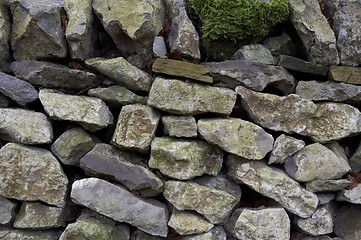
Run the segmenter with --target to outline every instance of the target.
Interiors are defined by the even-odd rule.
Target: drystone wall
[[[242,46],[228,60],[215,62],[202,46],[201,19],[191,21],[184,0],[0,0],[0,239],[122,240],[161,239],[178,240],[286,239],[359,240],[361,235],[361,116],[360,112],[361,94],[361,1],[352,0],[288,0],[290,20],[271,31],[269,37],[260,42]],[[262,4],[271,4],[277,0],[261,0]]]

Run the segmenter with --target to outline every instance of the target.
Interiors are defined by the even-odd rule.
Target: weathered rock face
[[[246,45],[241,47],[232,57],[231,59],[243,59],[264,64],[273,65],[276,63],[276,62],[269,49],[260,44],[249,44],[251,45]]]
[[[61,24],[61,16],[60,12],[63,6],[63,0],[26,0],[22,1],[10,0],[11,4],[11,12],[13,16],[12,34],[11,39],[11,44],[13,51],[13,55],[16,60],[31,59],[56,58],[64,58],[67,54],[67,48]]]
[[[149,162],[149,167],[159,169],[163,174],[176,179],[185,180],[194,178],[194,177],[203,175],[203,173],[216,176],[219,172],[222,166],[223,160],[223,151],[205,142],[198,140],[190,140],[171,138],[155,138],[151,146],[151,154]]]
[[[275,140],[271,154],[268,161],[269,164],[275,163],[280,164],[284,163],[288,157],[300,150],[305,146],[305,142],[289,136],[282,134]]]
[[[0,93],[0,106],[1,108],[5,108],[9,106],[11,101],[11,99],[7,97]]]
[[[25,144],[44,144],[52,142],[53,137],[53,132],[51,124],[47,118],[43,113],[28,110],[20,109],[0,108],[0,138],[4,140],[22,143]]]
[[[272,198],[281,204],[286,209],[292,213],[301,217],[304,218],[310,217],[316,209],[318,202],[317,196],[301,187],[297,182],[292,179],[284,172],[276,168],[268,166],[266,163],[258,161],[250,161],[234,155],[230,155],[226,162],[228,171],[228,175],[238,182],[245,184],[254,190],[265,196]]]
[[[15,217],[15,213],[17,205],[17,204],[12,202],[5,198],[1,196],[0,197],[0,224],[2,225],[6,225],[10,224],[14,217]]]
[[[94,132],[106,127],[107,127],[113,123],[113,116],[106,105],[101,99],[83,96],[79,96],[69,95],[58,92],[54,90],[46,89],[42,89],[39,93],[39,97],[41,102],[44,107],[45,112],[54,120],[66,120],[78,123],[83,127],[88,130]]]
[[[288,94],[292,92],[295,84],[293,76],[289,73],[282,67],[278,66],[271,66],[260,63],[257,63],[246,60],[228,60],[230,61],[216,62],[212,62],[204,63],[205,67],[210,69],[215,82],[219,82],[232,89],[234,89],[238,86],[245,86],[256,91],[260,91],[264,90],[267,86],[271,86],[276,89],[278,89],[284,93],[284,94]]]
[[[344,189],[339,192],[338,191],[337,200],[340,201],[345,201],[356,204],[361,204],[361,184],[357,184],[354,188],[347,190],[348,189]]]
[[[194,117],[192,116],[163,116],[161,119],[164,126],[165,126],[165,130],[168,135],[172,137],[197,137],[197,125]]]
[[[359,217],[361,213],[361,206],[359,205],[353,205],[349,204],[349,205],[344,206],[338,210],[336,216],[335,221],[335,225],[334,230],[335,234],[343,239],[354,240],[358,240],[361,233],[361,222]]]
[[[248,159],[258,160],[264,158],[266,154],[272,150],[273,141],[273,137],[258,126],[250,122],[235,118],[230,118],[228,119],[200,119],[198,122],[198,130],[201,136],[208,142],[216,145],[227,152],[229,152]]]
[[[89,178],[76,181],[72,184],[71,198],[76,203],[87,207],[97,212],[120,222],[126,222],[148,233],[159,236],[165,237],[168,231],[167,227],[168,217],[167,209],[165,205],[155,200],[145,200],[136,196],[124,189],[100,179],[94,178]],[[108,196],[105,198],[101,197],[103,196]]]
[[[226,240],[227,237],[225,232],[223,228],[219,226],[217,226],[213,228],[208,232],[201,234],[189,236],[185,237],[184,240]]]
[[[193,83],[189,83],[179,80],[174,80],[157,77],[154,81],[148,97],[148,105],[155,107],[163,111],[175,114],[190,115],[195,115],[205,113],[214,113],[222,115],[229,115],[231,112],[236,101],[236,95],[234,91],[224,88],[214,87]]]
[[[56,240],[59,238],[59,234],[57,232],[49,231],[37,231],[19,230],[11,228],[7,228],[2,226],[0,226],[0,235],[2,239],[16,239],[37,240]]]
[[[281,55],[286,55],[293,56],[297,55],[297,48],[295,44],[290,37],[290,36],[283,32],[280,36],[270,37],[269,37],[262,42],[262,45],[268,49],[270,49],[269,50],[273,56],[277,57]]]
[[[327,180],[316,180],[309,182],[305,183],[306,189],[312,192],[327,192],[338,191],[344,189],[350,185],[352,183],[346,179],[333,180],[329,180],[325,179]]]
[[[9,44],[11,29],[10,18],[5,0],[0,3],[0,30],[2,34],[1,33],[0,40],[0,71],[3,71],[8,69],[9,51]]]
[[[167,46],[166,46],[164,38],[161,36],[157,36],[154,38],[153,49],[153,53],[154,57],[161,58],[167,58],[166,53],[167,55]]]
[[[298,133],[298,134],[311,137],[314,141],[322,143],[340,139],[360,132],[360,128],[359,124],[360,114],[359,110],[349,105],[340,103],[322,103],[316,104],[311,101],[303,99],[298,96],[293,94],[283,97],[271,94],[259,93],[248,90],[243,87],[237,87],[236,91],[242,97],[242,105],[252,119],[263,127],[278,131],[283,131],[287,133]]]
[[[358,68],[342,66],[332,66],[330,67],[329,76],[329,80],[337,81],[339,82],[343,82],[351,84],[361,85],[361,70]]]
[[[67,188],[68,180],[56,158],[47,150],[34,147],[29,147],[19,144],[9,143],[0,149],[0,195],[9,198],[14,198],[19,200],[32,201],[38,200],[60,207],[64,207],[65,203],[65,196]],[[35,178],[32,176],[38,176]]]

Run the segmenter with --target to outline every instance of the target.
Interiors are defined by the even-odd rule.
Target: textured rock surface
[[[219,226],[217,226],[213,228],[208,232],[201,234],[189,236],[185,237],[184,240],[226,240],[226,234],[223,228]]]
[[[272,55],[276,57],[280,56],[281,55],[286,55],[293,56],[297,55],[297,48],[295,44],[290,37],[290,36],[283,32],[280,36],[270,37],[269,37],[262,42],[262,45],[269,49]]]
[[[44,149],[33,147],[29,147],[19,144],[13,143],[9,143],[0,149],[0,195],[9,198],[14,198],[19,200],[32,201],[40,200],[46,203],[60,207],[64,207],[65,203],[65,196],[67,188],[68,180],[56,158],[52,155],[50,151]],[[32,176],[38,176],[35,178]]]
[[[64,94],[53,90],[43,89],[39,93],[39,97],[41,102],[44,107],[45,112],[54,120],[66,120],[78,123],[83,127],[88,130],[94,132],[103,128],[107,127],[113,123],[113,116],[106,105],[101,99],[91,97],[70,95]]]
[[[337,180],[316,180],[309,182],[305,183],[306,189],[312,192],[329,192],[338,191],[344,189],[350,185],[351,183],[349,180],[345,179],[339,179]]]
[[[310,217],[316,209],[318,202],[317,196],[301,187],[299,183],[290,178],[285,172],[276,168],[268,166],[266,163],[258,161],[251,161],[238,157],[234,155],[230,155],[226,162],[228,169],[228,175],[238,182],[246,185],[265,196],[272,198],[281,204],[286,209],[290,212],[304,218]]]
[[[53,138],[53,132],[52,127],[50,122],[44,114],[39,112],[35,112],[30,110],[18,109],[10,109],[0,108],[0,138],[8,141],[17,142],[25,144],[43,144],[50,143]]]
[[[194,83],[189,83],[179,80],[166,79],[157,77],[154,81],[148,97],[148,105],[158,108],[163,111],[176,114],[189,115],[193,115],[205,113],[214,113],[222,115],[229,115],[234,107],[236,100],[236,95],[234,91],[224,88],[213,87]]]
[[[361,222],[359,217],[361,213],[361,206],[359,205],[353,205],[349,204],[344,206],[337,211],[335,221],[335,225],[334,230],[335,234],[343,239],[352,240],[358,240],[360,236],[361,232]]]
[[[197,137],[197,125],[194,117],[192,116],[163,116],[161,119],[164,126],[165,126],[165,130],[168,135],[172,137]]]
[[[278,131],[283,131],[287,133],[297,133],[301,135],[308,136],[313,140],[317,142],[326,142],[343,138],[351,135],[360,132],[360,128],[359,124],[360,114],[359,110],[347,104],[329,102],[316,104],[311,101],[303,99],[298,96],[293,94],[283,97],[271,94],[259,93],[248,90],[243,87],[237,87],[236,92],[242,97],[242,105],[250,116],[252,120],[263,127]]]
[[[216,145],[227,152],[229,152],[248,159],[258,160],[264,158],[266,154],[272,150],[273,141],[273,137],[258,126],[250,122],[241,119],[233,118],[227,119],[200,119],[198,122],[198,130],[201,136],[208,142]]]
[[[164,204],[152,199],[147,200],[139,198],[121,187],[112,184],[100,179],[94,178],[89,178],[76,181],[72,184],[71,198],[76,203],[87,207],[101,214],[120,222],[126,222],[150,234],[165,237],[168,231],[167,227],[168,217],[167,209]],[[107,196],[106,198],[102,198],[102,196]]]
[[[361,204],[361,184],[357,184],[354,188],[347,190],[349,189],[344,189],[337,193],[337,200],[340,201],[345,201],[356,204]]]
[[[245,86],[256,91],[260,91],[264,90],[268,86],[272,86],[272,87],[281,91],[285,94],[288,94],[292,92],[295,84],[293,76],[289,73],[282,67],[278,66],[271,66],[260,63],[257,63],[246,60],[227,60],[229,61],[217,62],[212,62],[204,63],[205,67],[210,69],[215,82],[219,82],[232,89],[234,89],[238,86]]]
[[[288,157],[300,150],[305,146],[305,142],[289,136],[282,134],[275,140],[271,154],[268,161],[269,164],[275,163],[280,164],[284,163]]]
[[[332,66],[330,67],[329,76],[329,80],[331,80],[341,82],[345,82],[351,84],[361,85],[361,69],[359,68],[350,67],[342,66]]]
[[[189,140],[173,138],[165,138],[167,137],[159,138],[160,137],[154,139],[151,146],[151,154],[149,162],[149,167],[159,169],[163,174],[176,179],[185,180],[194,178],[194,177],[203,175],[203,173],[216,176],[219,172],[222,166],[223,160],[223,151],[205,142],[198,140]]]
[[[148,106],[139,104],[135,104],[133,105],[128,105],[123,107],[119,115],[115,131],[110,143],[121,149],[132,150],[142,152],[147,152],[154,137],[159,122],[160,116],[159,112]]]
[[[0,235],[1,239],[8,240],[24,240],[22,239],[31,240],[58,240],[59,237],[57,232],[49,231],[44,231],[40,232],[40,231],[20,230],[15,229],[11,228],[7,228],[2,226],[0,226]]]
[[[154,57],[161,58],[168,58],[166,57],[167,51],[167,47],[165,43],[164,38],[161,36],[157,36],[154,38],[153,49],[153,53]]]
[[[119,182],[131,190],[137,190],[144,196],[157,196],[163,189],[163,183],[159,177],[158,177],[145,166],[145,159],[133,153],[126,152],[117,150],[116,148],[110,145],[101,143],[95,145],[95,147],[82,158],[80,164],[81,168],[87,173],[91,175],[107,177]]]
[[[357,148],[356,149],[354,153],[349,161],[350,166],[352,171],[357,173],[361,171],[361,141],[360,141]]]
[[[14,203],[7,199],[1,196],[0,197],[0,224],[2,225],[6,225],[10,224],[14,217],[15,217],[15,213],[17,205],[18,204]]]
[[[0,30],[2,34],[1,33],[0,40],[0,71],[8,70],[9,58],[9,43],[11,31],[10,16],[8,12],[7,6],[5,1],[0,2]]]
[[[269,49],[260,44],[249,44],[251,45],[246,45],[241,47],[232,57],[231,59],[245,59],[254,62],[256,62],[264,64],[274,65],[276,62]]]
[[[11,99],[7,97],[0,93],[0,106],[1,108],[5,108],[9,106],[11,101]]]

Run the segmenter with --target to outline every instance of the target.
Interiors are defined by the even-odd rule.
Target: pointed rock
[[[197,137],[197,125],[194,117],[192,116],[162,116],[161,118],[162,122],[165,127],[165,131],[169,136],[174,137]]]
[[[275,163],[280,164],[284,163],[288,157],[289,157],[300,150],[305,146],[305,142],[289,136],[282,134],[275,140],[271,154],[268,161],[269,164]]]
[[[3,225],[7,225],[11,224],[12,221],[16,214],[16,210],[17,204],[12,202],[9,200],[1,196],[0,197],[0,224]]]

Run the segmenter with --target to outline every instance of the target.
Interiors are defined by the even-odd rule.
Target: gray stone
[[[191,140],[163,137],[156,137],[151,145],[151,154],[149,162],[149,167],[160,170],[161,173],[175,179],[185,180],[194,178],[194,177],[203,175],[203,173],[216,176],[219,172],[222,166],[223,160],[223,151],[205,142],[198,140]]]
[[[360,217],[361,213],[361,205],[347,204],[339,209],[336,213],[334,231],[335,235],[345,240],[359,240],[361,233],[361,221]]]
[[[239,208],[235,210],[230,218],[227,222],[225,226],[226,232],[228,232],[238,239],[247,240],[257,239],[280,240],[289,240],[290,238],[291,225],[290,220],[286,212],[283,208],[277,207],[279,208],[261,208],[255,209]]]
[[[275,65],[276,62],[269,49],[260,44],[249,44],[251,45],[246,45],[241,47],[232,57],[231,59],[233,60],[238,59],[243,59],[264,64],[273,65]]]
[[[336,200],[339,201],[346,201],[355,204],[361,204],[361,184],[357,184],[354,188],[350,189],[344,189],[339,192],[338,192]]]
[[[115,131],[110,143],[121,149],[131,150],[146,153],[149,149],[150,145],[152,141],[155,136],[155,132],[157,128],[159,122],[160,116],[159,112],[148,106],[139,104],[135,104],[133,105],[128,105],[123,107],[119,115]]]
[[[165,183],[163,194],[166,199],[171,203],[179,210],[194,210],[199,213],[203,215],[210,223],[217,224],[221,224],[225,222],[231,213],[233,207],[240,201],[235,196],[228,192],[224,190],[219,190],[213,187],[209,187],[203,186],[197,183],[192,182],[188,182],[176,181],[170,180]]]
[[[72,184],[71,199],[77,204],[85,206],[101,214],[120,222],[126,222],[150,234],[164,237],[167,236],[168,228],[167,229],[168,216],[167,207],[162,203],[152,199],[142,199],[129,192],[121,187],[112,184],[100,179],[94,178],[89,178],[76,181]],[[106,196],[105,198],[101,196]]]
[[[153,55],[158,58],[167,58],[166,53],[167,55],[167,49],[164,38],[161,36],[157,36],[154,38],[153,49]]]
[[[226,234],[224,230],[221,226],[216,226],[213,228],[208,232],[201,234],[184,237],[183,240],[226,240],[227,238]]]
[[[289,157],[300,150],[305,146],[305,142],[303,141],[284,134],[281,134],[274,142],[272,151],[268,161],[268,164],[276,163],[277,164],[283,164],[286,160]]]
[[[352,172],[359,173],[361,170],[361,141],[360,141],[357,148],[349,161],[349,162]]]
[[[228,89],[208,86],[196,83],[186,82],[179,80],[166,79],[157,77],[154,81],[148,97],[148,105],[155,107],[163,111],[175,114],[190,115],[195,115],[205,113],[213,113],[221,115],[228,115],[231,113],[236,101],[236,93],[233,91]]]
[[[83,89],[88,87],[92,85],[98,79],[94,74],[79,70],[69,68],[65,66],[58,64],[42,61],[24,60],[22,61],[14,62],[10,64],[10,67],[15,76],[28,82],[32,84],[49,88],[49,87],[71,89]]]
[[[246,87],[256,91],[260,91],[264,90],[268,86],[272,86],[272,87],[281,91],[285,94],[289,94],[292,93],[295,85],[295,81],[293,76],[289,73],[281,66],[271,66],[260,63],[253,62],[246,60],[227,60],[229,61],[217,62],[212,62],[204,63],[205,67],[209,68],[211,72],[215,82],[221,83],[230,88],[234,89],[238,86],[246,86]]]
[[[11,27],[10,16],[9,17],[7,2],[5,1],[1,1],[0,4],[0,30],[1,34],[0,39],[0,71],[8,71],[9,57],[10,57],[9,48],[9,44],[11,31]]]
[[[14,0],[10,0],[11,4],[11,12],[13,16],[11,43],[14,58],[17,60],[31,59],[56,58],[65,58],[67,54],[67,47],[61,24],[61,11],[63,7],[63,0],[26,0],[20,1]]]
[[[62,208],[48,206],[37,202],[23,202],[21,206],[20,210],[13,223],[13,227],[23,229],[42,230],[61,227],[65,227],[64,209]]]
[[[10,105],[11,99],[7,97],[0,93],[0,108],[6,108]]]
[[[0,73],[0,93],[10,98],[15,101],[15,102],[21,106],[25,106],[30,103],[38,99],[38,93],[34,87],[30,84],[24,81],[14,77],[1,72]]]
[[[44,107],[45,112],[54,120],[65,120],[74,122],[80,124],[84,128],[90,131],[94,132],[107,127],[113,124],[113,116],[104,102],[100,99],[91,97],[83,96],[77,96],[64,94],[53,90],[47,89],[41,89],[39,93],[39,97],[41,102]]]
[[[15,212],[16,210],[17,204],[12,202],[9,200],[1,196],[0,197],[0,224],[3,225],[9,225],[12,221],[15,216]]]
[[[3,240],[58,240],[59,236],[59,233],[55,231],[40,231],[20,230],[0,226],[0,239]]]
[[[361,85],[361,68],[350,67],[342,66],[332,66],[330,67],[329,76],[329,80],[348,83],[350,84]]]
[[[290,37],[285,33],[283,33],[279,36],[273,37],[269,37],[262,42],[262,45],[268,49],[270,49],[269,50],[273,56],[277,57],[280,55],[284,55],[295,56],[297,53],[297,48]]]
[[[304,47],[309,61],[326,65],[336,65],[340,62],[336,46],[336,37],[325,17],[322,13],[319,5],[317,1],[309,0],[305,0],[301,1],[297,0],[289,0],[290,14],[290,19],[292,24],[296,30],[299,37],[300,37]]]
[[[320,192],[316,194],[319,200],[318,206],[322,206],[321,205],[329,203],[335,200],[336,198],[336,194],[331,192],[332,193],[328,192],[322,193],[324,192]],[[317,181],[319,181],[318,179]]]
[[[274,141],[272,135],[268,134],[260,127],[250,122],[236,118],[230,118],[228,119],[200,119],[198,122],[198,130],[201,136],[208,142],[216,145],[225,151],[229,152],[248,159],[258,160],[264,158],[266,154],[272,150],[273,143]]]
[[[84,60],[90,57],[92,52],[92,29],[93,21],[94,17],[92,11],[92,0],[64,0],[64,7],[67,14],[69,20],[66,29],[66,39],[69,45],[70,54],[72,59]]]
[[[300,182],[307,182],[315,180],[324,179],[338,179],[351,170],[346,159],[341,158],[332,151],[322,145],[318,143],[314,143],[306,146],[298,152],[287,159],[284,166],[286,171],[291,177]]]
[[[316,180],[309,182],[305,183],[306,189],[312,192],[331,192],[338,191],[344,189],[350,185],[352,183],[348,180],[346,179],[330,180],[325,179],[321,180]]]
[[[28,201],[34,201],[39,200],[51,205],[54,205],[58,207],[64,207],[65,203],[65,197],[67,189],[68,180],[61,167],[57,159],[53,156],[51,152],[45,149],[34,147],[28,147],[21,144],[12,143],[8,143],[0,149],[0,195],[9,198]]]
[[[130,240],[130,230],[128,225],[124,224],[118,224],[117,226],[115,221],[99,214],[95,212],[90,211],[86,209],[82,213],[78,219],[73,223],[68,224],[66,228],[59,238],[59,240],[85,239],[90,240]]]
[[[138,229],[137,229],[132,233],[131,240],[160,240],[164,239],[164,238],[151,235],[144,232]]]
[[[277,131],[283,131],[287,133],[296,133],[305,136],[309,136],[314,141],[323,143],[344,138],[348,136],[357,134],[361,131],[360,124],[360,114],[359,110],[349,105],[341,103],[335,103],[329,102],[316,104],[311,101],[300,98],[298,95],[293,94],[283,97],[271,94],[259,93],[249,90],[243,87],[237,87],[236,91],[242,97],[242,105],[252,120],[263,127]]]
[[[139,191],[144,196],[157,196],[163,189],[163,181],[146,167],[145,159],[133,153],[121,151],[110,145],[102,143],[97,143],[94,148],[81,159],[80,166],[89,175],[105,177],[119,182],[131,190]]]
[[[230,155],[227,160],[226,164],[228,171],[228,175],[233,178],[236,182],[245,184],[254,190],[265,196],[273,199],[280,203],[285,209],[294,214],[304,218],[310,217],[316,209],[318,202],[317,196],[313,193],[308,191],[300,186],[300,184],[292,179],[283,171],[274,167],[268,166],[265,162],[259,161],[250,161],[234,155]]]
[[[26,144],[44,144],[51,143],[53,136],[53,132],[52,127],[50,122],[44,114],[39,112],[35,112],[30,110],[21,109],[5,108],[0,108],[0,139],[15,142]]]
[[[194,117],[192,116],[176,116],[172,115],[174,116],[162,116],[161,119],[165,127],[165,131],[169,136],[174,137],[197,137],[197,124]]]
[[[337,141],[333,141],[331,142],[330,142],[324,145],[326,147],[332,151],[339,157],[343,159],[347,162],[348,162],[348,158],[346,154],[345,150]]]

